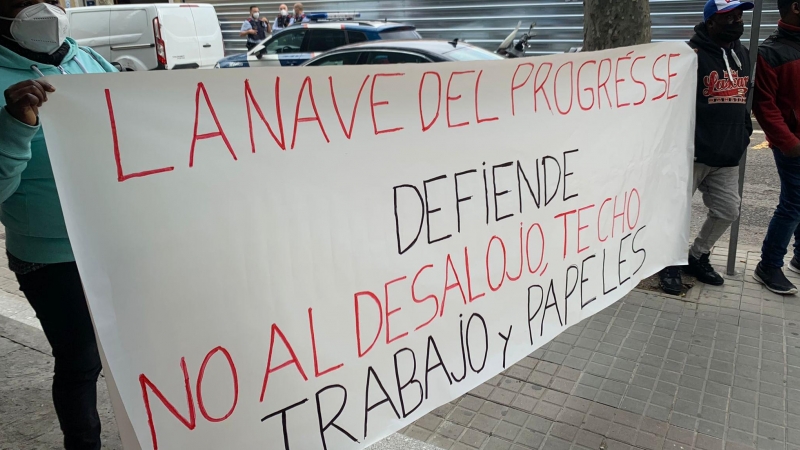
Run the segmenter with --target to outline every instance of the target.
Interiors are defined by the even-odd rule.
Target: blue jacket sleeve
[[[19,187],[21,176],[31,158],[31,142],[41,125],[30,126],[21,122],[10,115],[3,106],[0,110],[0,202],[5,202]]]

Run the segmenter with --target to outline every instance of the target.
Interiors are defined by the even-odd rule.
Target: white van
[[[70,24],[70,35],[79,45],[91,47],[110,62],[119,63],[124,70],[134,71],[166,69],[213,68],[217,61],[224,57],[223,40],[219,22],[214,7],[208,4],[165,4],[143,4],[79,7],[66,9]]]

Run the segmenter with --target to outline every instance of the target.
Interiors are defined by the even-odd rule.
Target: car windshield
[[[502,56],[477,47],[469,47],[463,46],[444,54],[447,56],[457,61],[493,60],[499,60],[504,59]]]
[[[421,39],[421,36],[413,29],[400,29],[396,30],[391,30],[385,31],[380,33],[381,39],[388,40],[408,40]]]
[[[273,35],[272,34],[268,34],[266,38],[258,43],[257,45],[247,52],[247,55],[252,55],[262,50],[266,43],[271,39]]]
[[[266,44],[266,53],[271,54],[279,54],[296,53],[300,52],[301,48],[307,29],[303,28],[297,28],[293,29],[289,29],[283,32],[276,34],[273,39]]]

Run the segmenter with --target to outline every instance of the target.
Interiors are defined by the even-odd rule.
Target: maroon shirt
[[[785,153],[800,143],[800,29],[780,21],[778,31],[760,45],[755,84],[754,113],[766,135],[771,146]]]

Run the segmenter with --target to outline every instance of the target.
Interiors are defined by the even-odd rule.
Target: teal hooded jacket
[[[15,119],[6,111],[4,96],[0,96],[0,220],[6,228],[6,248],[9,253],[20,260],[33,263],[58,263],[75,261],[66,228],[45,140],[45,132],[40,125],[30,126]],[[23,57],[0,45],[0,92],[19,82],[44,76],[75,75],[86,73],[117,72],[115,68],[91,49],[78,46],[74,40],[66,38],[70,48],[59,67],[38,63]],[[47,108],[46,102],[41,108]]]

